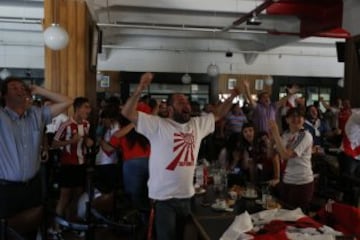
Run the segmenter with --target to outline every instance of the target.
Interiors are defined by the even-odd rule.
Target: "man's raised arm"
[[[122,109],[122,115],[127,118],[136,125],[138,117],[138,113],[136,110],[137,104],[143,90],[147,88],[151,82],[153,78],[153,74],[148,72],[144,73],[141,77],[140,82],[133,94],[133,95],[129,97]]]
[[[236,88],[232,90],[230,97],[226,99],[223,103],[216,107],[215,111],[214,112],[215,119],[216,121],[226,116],[229,112],[232,106],[232,102],[235,97],[239,95],[240,90]]]
[[[73,101],[70,97],[57,93],[51,91],[33,84],[30,88],[32,93],[32,94],[36,94],[46,98],[50,100],[50,101],[54,103],[50,105],[51,116],[54,117],[63,112],[73,103]]]

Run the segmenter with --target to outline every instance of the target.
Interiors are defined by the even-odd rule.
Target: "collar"
[[[13,121],[18,120],[22,118],[25,118],[29,113],[29,109],[27,109],[25,110],[23,115],[21,116],[10,108],[6,106],[5,106],[4,110]]]

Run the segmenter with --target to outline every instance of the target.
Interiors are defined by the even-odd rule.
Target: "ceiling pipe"
[[[12,23],[29,24],[42,24],[42,20],[40,19],[35,19],[19,18],[0,18],[0,22],[3,23]]]
[[[169,26],[151,25],[129,24],[121,24],[101,23],[97,23],[97,26],[101,28],[103,27],[118,28],[142,29],[157,30],[168,30],[183,31],[204,32],[222,32],[222,28],[210,28],[202,27],[204,28],[196,27],[174,26]],[[243,28],[245,29],[232,29],[227,32],[236,33],[246,33],[263,34],[267,34],[267,31],[259,30],[250,30]]]
[[[151,51],[160,51],[175,52],[180,53],[188,51],[188,52],[209,53],[220,53],[222,54],[227,51],[224,49],[216,49],[208,50],[210,49],[180,48],[175,48],[153,47],[137,47],[113,45],[103,45],[102,47],[106,49],[132,50]],[[329,54],[311,53],[313,54],[300,52],[299,53],[287,52],[267,52],[255,50],[230,50],[234,53],[251,54],[271,55],[284,56],[298,56],[321,57],[327,57],[332,58],[336,57],[336,54]]]
[[[234,28],[239,25],[245,22],[251,18],[255,15],[259,15],[262,11],[266,9],[271,5],[274,3],[280,1],[278,0],[266,0],[261,4],[251,11],[233,22],[232,24],[222,29],[223,32],[229,31],[230,29]]]

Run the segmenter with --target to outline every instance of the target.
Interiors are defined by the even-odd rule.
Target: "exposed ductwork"
[[[343,0],[267,0],[249,12],[233,22],[230,26],[225,27],[222,31],[228,31],[260,14],[264,10],[266,10],[267,15],[282,15],[286,16],[295,15],[301,20],[300,31],[295,34],[303,38],[313,36],[341,38],[347,38],[351,36],[346,30],[342,29]],[[293,35],[295,33],[270,31],[273,34],[284,34]]]
[[[266,10],[268,15],[296,15],[301,21],[301,25],[299,35],[302,38],[313,36],[344,38],[350,37],[350,35],[347,31],[342,29],[343,0],[281,0],[270,5]]]

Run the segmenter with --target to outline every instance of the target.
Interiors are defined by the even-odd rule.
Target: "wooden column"
[[[44,0],[44,7],[45,15],[44,24],[44,30],[54,22],[58,23],[69,33],[69,43],[63,50],[55,51],[45,47],[45,87],[49,89],[66,95],[74,98],[80,96],[84,96],[89,98],[92,104],[95,104],[96,98],[96,69],[91,69],[90,65],[91,41],[90,37],[94,28],[94,24],[86,4],[85,0]]]
[[[346,40],[345,59],[345,74],[344,81],[343,98],[349,99],[353,107],[360,108],[360,96],[359,92],[360,86],[360,51],[360,39],[360,35],[359,35]]]

